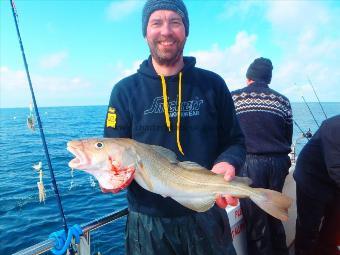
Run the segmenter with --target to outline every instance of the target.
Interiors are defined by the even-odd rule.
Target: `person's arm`
[[[287,141],[289,141],[290,146],[292,145],[293,129],[293,120],[292,109],[289,101],[287,102],[289,102],[287,114],[286,119],[286,135]]]
[[[335,182],[338,188],[340,188],[340,117],[332,120],[333,122],[326,123],[321,126],[322,130],[322,136],[321,140],[324,158],[327,170],[331,179]]]
[[[116,138],[118,137],[131,138],[131,131],[132,127],[131,122],[131,115],[129,107],[129,101],[126,90],[124,86],[124,82],[121,81],[114,86],[111,94],[106,116],[105,120],[104,133],[104,137]]]

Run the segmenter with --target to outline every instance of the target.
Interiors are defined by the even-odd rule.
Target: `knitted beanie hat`
[[[182,18],[183,23],[185,28],[185,33],[187,37],[189,33],[189,22],[188,13],[185,5],[183,1],[181,0],[147,0],[144,6],[142,14],[142,30],[144,38],[146,35],[147,26],[149,19],[150,15],[155,11],[160,10],[171,10],[177,12]]]
[[[249,67],[246,74],[246,77],[254,81],[260,81],[265,82],[268,84],[271,82],[273,66],[271,60],[266,58],[261,57],[254,60]]]

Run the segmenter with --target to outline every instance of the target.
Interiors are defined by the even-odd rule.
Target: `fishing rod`
[[[302,134],[304,138],[305,137],[308,141],[312,136],[312,132],[311,134],[310,128],[307,132],[304,132],[297,122],[294,120],[293,121],[294,123],[298,128]]]
[[[66,233],[68,233],[68,228],[65,216],[61,202],[61,200],[56,182],[48,150],[42,125],[34,92],[30,76],[27,62],[21,37],[18,25],[17,17],[18,17],[15,5],[14,0],[10,0],[10,2],[11,6],[17,33],[20,46],[24,63],[25,68],[30,90],[32,97],[34,108],[38,123],[40,134],[42,141],[45,154],[50,172],[54,192],[57,199],[57,203],[59,208],[60,215],[62,219],[65,232]]]
[[[321,108],[326,119],[327,119],[327,116],[321,103],[317,94],[311,81],[309,77],[307,77],[307,79],[312,88],[315,95]]]
[[[311,110],[304,97],[302,95],[302,98],[307,107],[315,122],[317,124],[318,128],[320,127],[314,115]]]

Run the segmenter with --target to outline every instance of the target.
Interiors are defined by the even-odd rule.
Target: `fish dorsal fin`
[[[179,166],[183,168],[184,168],[192,170],[205,170],[207,169],[202,166],[194,162],[188,161],[182,161],[184,162],[179,162],[178,165]]]
[[[171,162],[169,163],[178,163],[177,157],[175,153],[172,151],[168,149],[161,146],[154,145],[150,145],[153,150],[157,152],[161,155],[166,158]]]

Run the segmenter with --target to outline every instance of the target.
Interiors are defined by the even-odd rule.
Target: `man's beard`
[[[158,44],[159,40],[154,40],[150,42],[148,40],[148,43],[150,50],[151,55],[154,60],[160,65],[165,66],[174,66],[181,58],[186,40],[184,40],[180,42],[176,40],[175,45],[176,43],[176,49],[171,51],[161,50],[158,48]]]

